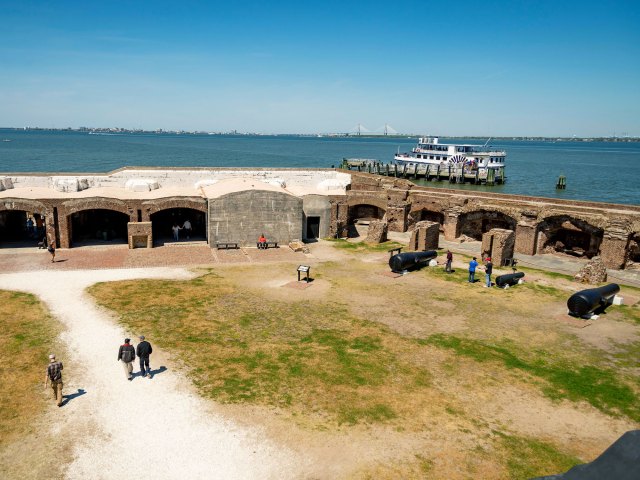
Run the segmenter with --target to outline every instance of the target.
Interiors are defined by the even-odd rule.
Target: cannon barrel
[[[393,272],[400,272],[404,270],[409,270],[427,264],[431,260],[437,257],[437,252],[432,250],[421,252],[407,252],[394,255],[389,259],[389,266]]]
[[[512,286],[517,284],[519,280],[525,276],[524,272],[517,272],[509,274],[504,274],[496,277],[495,283],[499,287]]]
[[[594,311],[600,307],[605,307],[611,303],[612,299],[620,290],[619,284],[612,283],[601,287],[583,290],[575,293],[568,299],[567,304],[570,314],[577,316],[584,316]]]

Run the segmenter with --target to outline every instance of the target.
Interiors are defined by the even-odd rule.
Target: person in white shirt
[[[189,239],[191,234],[192,228],[190,221],[188,219],[183,223],[183,227],[181,228],[185,229],[186,233],[186,238]]]

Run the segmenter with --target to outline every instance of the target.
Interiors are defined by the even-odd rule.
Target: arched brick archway
[[[89,199],[76,199],[68,201],[62,203],[61,208],[61,214],[67,217],[75,213],[85,210],[108,210],[122,213],[130,217],[132,213],[130,208],[124,201],[115,199],[103,198],[91,198]]]
[[[76,247],[84,245],[107,244],[122,244],[128,242],[127,226],[130,220],[129,214],[114,210],[96,208],[98,209],[84,209],[73,212],[67,216],[67,222],[69,247]]]
[[[458,217],[458,229],[459,235],[464,235],[478,240],[482,240],[482,235],[490,230],[494,228],[501,228],[515,231],[517,223],[516,219],[509,215],[498,210],[484,209],[477,210],[463,213]]]
[[[173,239],[173,226],[183,229],[178,231],[178,240],[187,240],[191,241],[202,240],[207,240],[207,234],[206,213],[198,209],[186,208],[169,208],[158,210],[149,216],[152,224],[152,231],[154,242],[157,246]],[[184,228],[185,222],[192,226],[190,231]]]
[[[412,210],[409,215],[409,224],[411,225],[421,221],[428,221],[432,222],[439,223],[440,227],[440,232],[444,232],[444,223],[445,217],[444,212],[428,208],[422,208],[420,209]]]
[[[359,220],[379,220],[383,219],[386,213],[386,209],[376,205],[368,204],[357,204],[349,206],[349,213],[348,218],[350,225]]]
[[[163,210],[174,209],[187,209],[196,210],[206,214],[207,212],[207,203],[205,199],[199,198],[191,198],[169,197],[168,198],[156,199],[142,202],[142,206],[144,211],[144,216],[146,216],[146,220],[150,220],[150,216]]]
[[[603,229],[590,224],[587,221],[567,215],[555,215],[544,218],[538,225],[537,251],[540,253],[563,253],[575,256],[590,258],[598,254],[603,238]]]
[[[60,246],[64,248],[89,244],[101,243],[110,244],[127,242],[127,223],[132,221],[133,210],[123,200],[101,197],[93,197],[68,200],[59,205],[58,211]]]
[[[13,199],[9,198],[0,202],[0,246],[25,247],[33,247],[45,236],[46,230],[46,222],[47,208],[43,203],[38,201],[25,199]]]

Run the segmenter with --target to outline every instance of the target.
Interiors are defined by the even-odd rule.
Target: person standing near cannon
[[[491,278],[493,265],[490,257],[486,257],[485,269],[485,273],[486,283],[485,287],[492,287]]]
[[[445,272],[450,273],[451,273],[451,271],[453,256],[452,252],[449,250],[447,250],[446,259]]]

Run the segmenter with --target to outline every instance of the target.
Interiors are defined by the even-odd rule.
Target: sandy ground
[[[70,358],[59,358],[64,364],[65,394],[83,393],[72,398],[58,410],[53,401],[46,415],[50,420],[53,437],[72,446],[72,459],[65,472],[66,479],[108,479],[130,477],[145,479],[203,478],[214,479],[273,478],[301,478],[306,461],[298,454],[266,438],[260,429],[235,424],[212,411],[206,402],[197,397],[187,380],[176,370],[165,367],[167,358],[157,347],[151,357],[151,367],[155,373],[152,379],[135,376],[132,382],[127,381],[121,362],[116,361],[118,348],[125,336],[135,339],[144,332],[125,332],[118,327],[106,312],[96,307],[83,290],[95,282],[139,278],[187,278],[191,274],[183,269],[155,268],[154,269],[88,270],[58,272],[46,271],[5,274],[0,276],[0,288],[34,293],[45,302],[53,314],[67,328],[62,337],[70,353]]]

